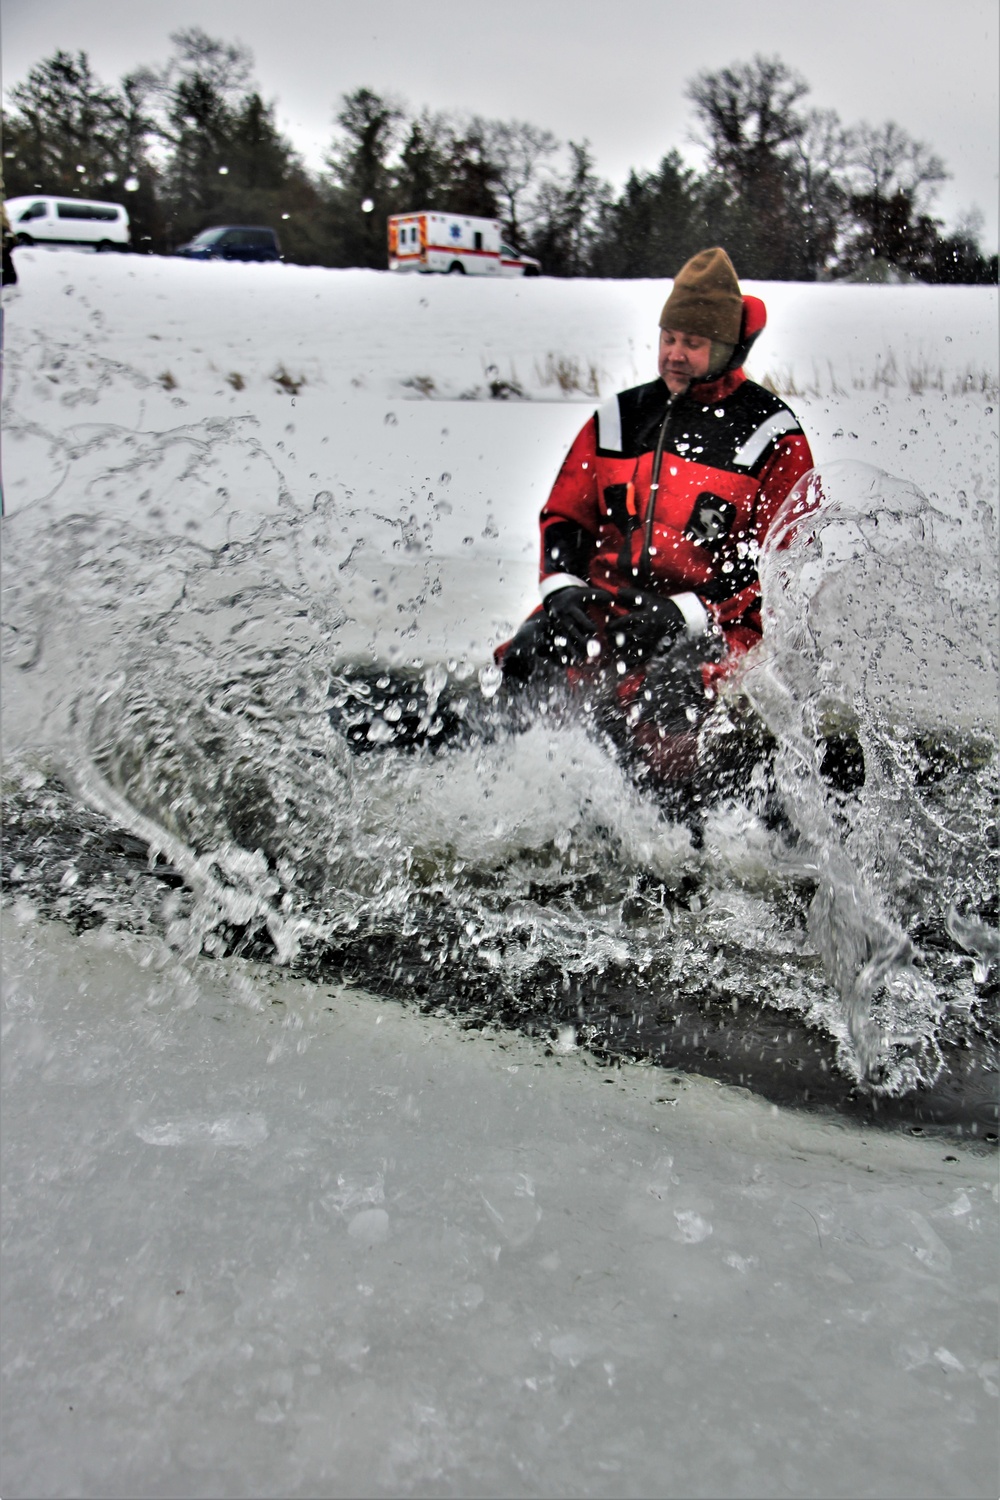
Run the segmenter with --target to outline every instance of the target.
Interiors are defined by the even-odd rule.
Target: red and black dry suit
[[[757,555],[776,513],[792,486],[812,465],[811,451],[797,419],[785,403],[735,368],[672,397],[661,378],[623,392],[604,404],[582,428],[568,453],[541,514],[541,591],[543,600],[557,589],[584,584],[616,594],[622,588],[647,590],[672,600],[684,617],[687,641],[706,639],[700,674],[705,694],[712,697],[715,684],[762,635]],[[607,674],[614,662],[614,694],[624,711],[644,693],[645,669],[634,670],[615,660],[613,621],[624,611],[613,606],[589,608],[601,649],[599,657],[567,669],[572,681]],[[658,442],[662,447],[657,490],[650,496]],[[496,653],[502,664],[506,646]]]

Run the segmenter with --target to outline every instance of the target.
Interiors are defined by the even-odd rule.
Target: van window
[[[28,207],[18,218],[18,222],[25,222],[45,217],[46,213],[46,206],[45,202],[35,202]]]
[[[273,249],[275,244],[273,232],[267,229],[235,227],[218,234],[215,243],[234,249]],[[201,243],[212,242],[207,235],[199,237]]]
[[[59,201],[56,206],[59,219],[96,221],[107,222],[116,222],[119,218],[119,212],[116,207],[77,202],[65,202]]]
[[[476,231],[474,234],[474,249],[478,251],[482,250],[483,246],[483,237],[481,231]]]

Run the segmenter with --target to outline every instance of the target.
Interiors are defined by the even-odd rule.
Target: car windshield
[[[223,228],[216,228],[203,231],[194,237],[189,243],[193,246],[208,246],[216,243],[227,231]]]

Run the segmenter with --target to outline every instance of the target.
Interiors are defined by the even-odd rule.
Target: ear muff
[[[766,308],[762,300],[752,296],[744,296],[740,339],[741,345],[749,346],[765,328],[767,319]]]
[[[727,367],[730,370],[742,367],[756,339],[766,326],[767,316],[766,307],[762,300],[753,296],[744,296],[741,323],[740,340]]]

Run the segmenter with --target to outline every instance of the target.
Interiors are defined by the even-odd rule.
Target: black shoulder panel
[[[707,466],[741,470],[755,476],[770,454],[773,444],[784,432],[801,431],[797,418],[779,397],[747,379],[728,395],[708,404],[688,393],[674,407],[665,450]],[[655,448],[667,403],[667,389],[661,379],[620,392],[617,399],[621,446],[597,451],[632,459]]]
[[[663,381],[658,379],[630,389],[619,395],[619,405],[621,413],[623,457],[634,457],[655,447],[666,410],[668,391]]]
[[[712,467],[740,471],[755,476],[770,455],[775,441],[787,432],[801,431],[798,421],[785,403],[772,393],[747,379],[727,396],[715,402],[706,403],[688,395],[678,404],[671,424],[667,448],[679,456]]]
[[[623,391],[604,405],[597,413],[597,450],[600,455],[622,458],[634,458],[654,447],[666,409],[667,390],[662,381],[658,379]]]

